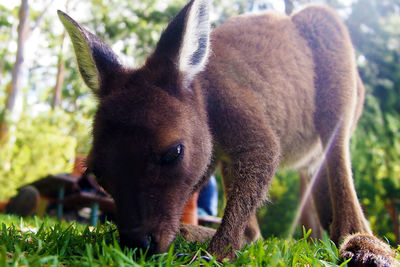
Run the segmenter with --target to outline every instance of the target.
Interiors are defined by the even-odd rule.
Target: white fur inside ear
[[[184,82],[185,86],[189,85],[196,74],[203,70],[207,62],[209,51],[209,46],[210,24],[209,19],[210,5],[209,0],[194,0],[186,20],[185,30],[183,40],[179,54],[179,69],[184,75]]]

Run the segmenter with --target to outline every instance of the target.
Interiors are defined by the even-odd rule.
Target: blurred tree
[[[285,238],[289,235],[290,227],[294,219],[296,210],[299,204],[299,178],[297,173],[292,171],[284,171],[280,170],[276,175],[272,181],[267,204],[266,206],[262,207],[258,210],[258,218],[261,231],[264,237],[275,236]],[[295,237],[300,237],[300,226],[295,233]]]
[[[367,213],[373,227],[380,235],[385,236],[393,242],[399,243],[399,212],[400,182],[399,178],[400,164],[400,142],[400,63],[400,2],[396,1],[360,0],[353,4],[352,12],[347,21],[354,44],[359,54],[358,59],[360,72],[367,89],[367,96],[363,116],[360,121],[353,143],[353,167],[355,179],[361,201]]]
[[[52,173],[59,173],[71,170],[77,142],[75,138],[60,130],[70,128],[70,117],[60,110],[54,114],[43,113],[33,118],[28,114],[22,114],[17,128],[13,133],[14,142],[7,142],[0,151],[0,199],[5,199],[13,195],[18,187],[24,184],[28,183]]]
[[[61,41],[60,50],[58,56],[58,63],[57,68],[56,83],[54,87],[53,94],[53,99],[51,105],[52,109],[56,109],[55,108],[60,106],[61,102],[61,97],[62,87],[65,76],[65,66],[63,54],[63,49],[65,41],[66,32],[64,31],[61,37]]]
[[[18,33],[17,50],[16,57],[12,72],[12,78],[11,82],[7,87],[6,95],[7,97],[5,108],[3,110],[0,115],[0,146],[3,143],[8,131],[8,124],[10,119],[15,116],[14,111],[17,97],[21,90],[22,84],[22,77],[24,64],[25,44],[27,40],[31,34],[33,30],[37,28],[42,20],[45,13],[49,5],[42,11],[35,21],[34,25],[31,27],[29,27],[29,4],[28,0],[21,0],[21,5],[19,11],[19,20]],[[14,117],[14,121],[17,119]]]
[[[7,89],[7,98],[6,105],[3,111],[0,115],[0,144],[2,144],[8,130],[7,129],[8,125],[7,124],[9,114],[13,113],[16,100],[18,92],[21,90],[22,68],[24,61],[25,42],[28,37],[29,33],[29,26],[28,22],[29,16],[29,9],[28,0],[22,0],[19,12],[18,40],[17,45],[17,54],[12,73],[12,80]]]
[[[11,67],[7,59],[9,54],[9,46],[13,38],[13,34],[15,31],[13,27],[13,24],[9,21],[8,17],[12,17],[12,11],[1,5],[0,6],[0,59],[1,57],[0,64],[0,88],[2,88],[5,75],[6,72],[10,72]],[[0,101],[2,100],[0,97]]]

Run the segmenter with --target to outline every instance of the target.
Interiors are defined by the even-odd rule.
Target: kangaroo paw
[[[369,234],[362,234],[358,233],[351,235],[347,236],[340,247],[340,256],[344,258],[349,258],[353,259],[347,264],[350,266],[383,266],[387,267],[392,266],[400,266],[400,262],[396,260],[396,256],[393,250],[385,243],[376,237]]]
[[[198,241],[199,242],[204,242],[211,239],[215,233],[215,230],[207,227],[193,225],[187,224],[181,224],[180,231],[180,233],[187,241],[192,242]]]
[[[209,253],[216,256],[218,261],[222,262],[226,260],[232,260],[236,257],[235,250],[237,250],[241,247],[234,246],[231,242],[226,242],[226,240],[222,238],[218,238],[217,236],[214,236],[212,240],[208,249]]]

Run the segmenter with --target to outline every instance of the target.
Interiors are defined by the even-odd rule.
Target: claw
[[[389,245],[372,235],[368,234],[362,234],[359,233],[347,236],[343,242],[340,248],[340,252],[341,257],[346,258],[352,258],[348,265],[351,266],[376,266],[385,267],[396,266],[400,266],[400,262],[396,260],[396,256],[394,252]]]

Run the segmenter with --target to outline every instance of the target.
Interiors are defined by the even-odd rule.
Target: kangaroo
[[[58,14],[72,40],[81,76],[99,100],[93,124],[93,143],[88,159],[88,169],[95,174],[99,182],[114,198],[117,210],[117,221],[121,245],[146,249],[151,253],[166,252],[180,228],[180,219],[184,205],[191,195],[205,184],[210,174],[220,165],[226,190],[227,202],[221,224],[216,232],[208,231],[208,235],[213,234],[208,250],[220,259],[235,257],[234,251],[240,249],[245,242],[252,242],[262,237],[256,219],[256,210],[266,198],[269,185],[278,167],[294,168],[310,175],[318,172],[319,182],[312,192],[322,226],[329,231],[331,239],[341,245],[340,256],[353,258],[355,264],[397,265],[394,253],[388,246],[373,235],[358,202],[352,179],[349,145],[351,133],[361,112],[364,93],[355,64],[354,50],[347,30],[335,13],[326,7],[312,6],[290,16],[267,13],[234,17],[212,31],[209,20],[210,4],[208,0],[191,0],[167,26],[153,52],[142,67],[134,69],[122,65],[109,46],[60,10]],[[322,163],[323,168],[315,168]]]

